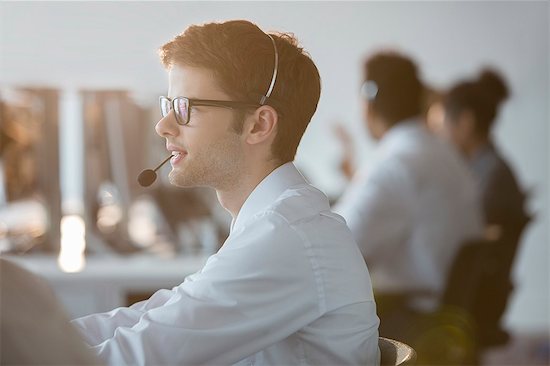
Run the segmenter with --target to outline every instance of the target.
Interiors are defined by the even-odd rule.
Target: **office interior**
[[[199,270],[208,256],[216,252],[229,232],[231,218],[218,204],[214,192],[206,188],[176,189],[168,183],[169,164],[159,169],[157,181],[149,188],[139,187],[136,178],[143,169],[156,167],[167,155],[163,141],[153,129],[159,119],[158,96],[167,94],[167,75],[158,59],[157,48],[191,24],[234,19],[252,20],[265,30],[293,32],[318,65],[323,83],[319,106],[302,140],[295,162],[308,180],[332,198],[340,196],[347,182],[338,170],[343,151],[332,135],[336,121],[352,132],[358,163],[367,164],[376,145],[364,128],[359,92],[363,60],[370,52],[383,48],[396,48],[415,59],[425,83],[442,90],[458,80],[472,76],[487,64],[503,72],[512,94],[499,113],[494,138],[515,171],[522,187],[529,192],[527,209],[533,216],[522,237],[513,266],[514,290],[502,321],[511,338],[507,343],[487,352],[484,364],[545,364],[550,354],[549,188],[549,31],[550,6],[547,1],[421,2],[366,1],[362,2],[227,2],[0,2],[0,254],[47,278],[70,315],[75,317],[127,305],[148,297],[154,290],[178,285],[182,276]]]

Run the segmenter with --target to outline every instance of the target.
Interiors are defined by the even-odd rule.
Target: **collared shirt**
[[[363,259],[343,218],[331,212],[326,196],[307,183],[291,162],[275,170],[260,183],[248,197],[233,223],[230,235],[220,250],[209,259],[201,271],[186,278],[182,284],[170,290],[159,290],[148,300],[126,308],[118,308],[108,313],[91,315],[73,321],[99,356],[110,364],[167,364],[190,365],[202,364],[277,365],[333,365],[356,364],[374,365],[379,363],[378,323],[369,275]]]
[[[375,292],[394,294],[414,292],[432,294],[423,307],[428,309],[433,308],[442,292],[448,271],[459,246],[467,239],[481,234],[482,220],[475,183],[466,165],[456,151],[429,133],[420,120],[409,120],[397,124],[384,135],[375,153],[373,164],[355,176],[350,186],[334,209],[345,218],[368,264]]]

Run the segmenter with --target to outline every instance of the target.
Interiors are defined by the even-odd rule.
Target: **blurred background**
[[[188,274],[199,268],[205,257],[215,251],[227,236],[230,219],[209,189],[175,190],[166,183],[167,167],[160,171],[159,180],[150,188],[139,188],[135,178],[143,168],[153,168],[165,158],[164,142],[153,131],[158,118],[158,96],[167,92],[167,76],[157,57],[156,49],[191,24],[232,19],[248,19],[267,31],[275,30],[294,33],[319,67],[323,87],[319,106],[298,150],[296,164],[312,183],[334,198],[341,194],[346,182],[339,170],[342,152],[331,127],[337,121],[353,133],[358,162],[367,162],[374,146],[362,122],[359,88],[362,81],[362,63],[366,55],[381,48],[397,48],[417,60],[424,82],[437,89],[449,87],[456,80],[473,76],[482,66],[491,65],[503,72],[513,94],[499,113],[495,139],[515,171],[522,186],[529,192],[528,209],[535,217],[524,233],[513,267],[515,289],[502,322],[513,336],[506,351],[488,356],[486,363],[519,364],[532,360],[548,360],[549,307],[549,154],[549,5],[547,1],[487,2],[62,2],[3,2],[0,8],[0,251],[49,279],[73,317],[136,301],[158,288],[180,283],[182,266]],[[97,283],[102,274],[109,284]]]

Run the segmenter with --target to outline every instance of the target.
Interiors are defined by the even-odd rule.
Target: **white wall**
[[[300,147],[297,161],[313,181],[330,194],[338,194],[343,183],[335,174],[340,152],[330,133],[329,125],[332,120],[344,121],[355,134],[362,160],[366,160],[373,147],[361,125],[358,95],[362,59],[367,53],[380,46],[397,46],[415,58],[423,71],[425,80],[438,86],[447,86],[457,78],[472,75],[484,64],[493,64],[507,76],[514,95],[501,111],[496,139],[518,174],[523,185],[533,191],[530,207],[538,216],[526,233],[515,268],[517,291],[507,315],[507,324],[514,329],[546,329],[550,328],[549,309],[548,195],[549,177],[548,140],[550,136],[548,125],[549,77],[549,9],[548,2],[492,2],[240,2],[205,2],[201,3],[149,2],[0,3],[0,86],[40,84],[74,90],[81,87],[124,88],[134,90],[139,98],[165,92],[168,78],[157,60],[156,49],[191,23],[240,18],[254,21],[266,30],[279,30],[294,32],[319,66],[323,82],[323,91],[318,110]]]

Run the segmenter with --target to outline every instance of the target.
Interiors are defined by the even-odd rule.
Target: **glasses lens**
[[[167,98],[163,97],[161,97],[160,100],[160,105],[161,115],[162,117],[166,117],[170,111],[171,107],[171,103]]]
[[[174,100],[176,116],[178,123],[184,125],[182,124],[186,124],[188,121],[188,100],[185,98],[178,98]]]

